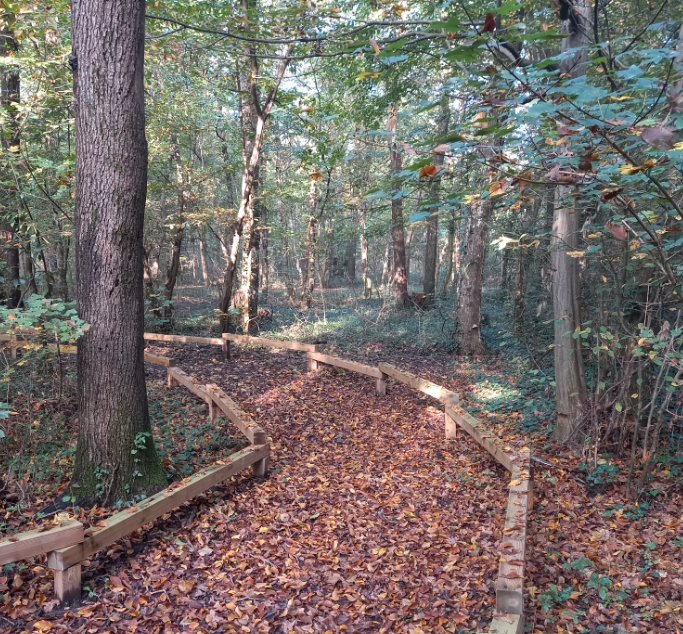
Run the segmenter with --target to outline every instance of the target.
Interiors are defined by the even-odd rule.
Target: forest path
[[[243,477],[233,494],[203,507],[194,520],[168,542],[162,565],[175,568],[176,580],[152,587],[171,588],[165,608],[171,624],[242,632],[446,632],[458,627],[484,626],[491,614],[498,562],[497,545],[502,536],[507,489],[504,471],[462,433],[457,441],[443,440],[443,415],[432,400],[392,382],[386,398],[375,395],[373,379],[330,368],[307,374],[304,354],[237,349],[234,360],[224,364],[217,349],[164,349],[180,366],[203,382],[219,384],[272,437],[271,475],[261,483]],[[150,553],[145,576],[161,565]]]

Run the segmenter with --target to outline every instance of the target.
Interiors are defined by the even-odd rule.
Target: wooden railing
[[[523,632],[523,582],[525,573],[527,522],[533,506],[533,471],[528,448],[514,453],[460,406],[457,393],[389,364],[380,363],[377,368],[318,352],[315,345],[234,334],[222,334],[221,339],[145,333],[145,340],[173,343],[221,346],[226,359],[230,358],[230,342],[306,352],[309,371],[318,371],[318,364],[328,365],[375,378],[377,394],[386,395],[388,377],[430,396],[443,403],[445,436],[448,439],[457,438],[457,428],[463,430],[511,474],[507,513],[501,544],[499,572],[496,585],[496,612],[489,630],[498,634],[521,634]],[[79,540],[64,548],[57,548],[59,540],[78,540],[77,527],[56,531],[47,539],[47,533],[41,539],[32,531],[18,535],[16,542],[0,541],[0,564],[51,550],[47,562],[55,570],[55,591],[62,602],[71,600],[80,594],[80,561],[164,513],[251,465],[255,475],[266,475],[270,452],[266,433],[216,385],[205,385],[175,366],[171,358],[145,353],[145,361],[167,368],[169,388],[182,385],[208,404],[211,421],[222,411],[253,445],[231,456],[227,462],[216,465],[185,480],[181,486],[173,486],[138,504],[135,512],[118,513],[105,521],[106,527],[96,532],[92,530]],[[27,344],[5,336],[0,338],[16,349]],[[77,352],[72,345],[68,352]]]

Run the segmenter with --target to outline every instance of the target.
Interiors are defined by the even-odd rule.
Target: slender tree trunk
[[[434,154],[434,163],[438,170],[432,181],[430,190],[431,208],[426,230],[425,263],[423,285],[426,307],[434,305],[438,270],[436,265],[438,245],[438,216],[441,193],[442,168],[445,157],[444,153],[438,152]],[[448,132],[450,117],[449,96],[445,94],[441,97],[440,116],[437,125],[437,137],[442,140]]]
[[[486,354],[486,349],[481,339],[481,310],[483,273],[487,238],[492,210],[492,203],[488,199],[483,201],[475,201],[470,208],[470,216],[468,226],[467,245],[463,260],[463,273],[461,278],[457,312],[458,322],[458,331],[456,335],[459,354],[469,356],[478,356]]]
[[[446,251],[448,258],[447,270],[443,281],[440,293],[441,295],[445,295],[448,286],[454,273],[453,269],[454,267],[454,258],[456,231],[455,221],[453,211],[451,211],[449,216],[448,231],[448,236],[446,246]]]
[[[361,264],[363,280],[363,297],[367,299],[371,297],[372,291],[372,281],[369,274],[368,253],[368,242],[366,233],[367,213],[367,207],[365,203],[360,205],[361,225],[360,245],[361,249]]]
[[[198,237],[199,243],[199,247],[200,261],[203,279],[204,286],[209,287],[211,283],[208,268],[206,255],[205,234],[204,229],[202,228]]]
[[[5,299],[9,308],[16,308],[21,300],[20,271],[20,249],[18,245],[19,240],[16,234],[18,227],[18,218],[21,202],[13,185],[2,184],[2,205],[5,209],[0,220],[0,231],[2,235],[2,258],[5,264],[2,274],[5,280],[1,299]],[[18,70],[5,68],[2,73],[0,84],[0,104],[4,113],[2,128],[2,145],[7,163],[18,164],[13,158],[20,156],[20,75]],[[7,58],[16,54],[18,47],[11,26],[15,17],[8,12],[3,18],[5,26],[0,33],[0,53]],[[9,180],[12,168],[8,165],[5,180]]]
[[[75,219],[78,313],[90,328],[78,342],[79,430],[71,492],[79,502],[98,500],[101,505],[109,505],[166,487],[167,479],[153,442],[149,417],[144,367],[143,230],[147,180],[147,143],[145,138],[144,63],[145,7],[139,0],[79,0],[72,5],[72,27],[75,117],[76,129],[76,196]]]
[[[173,314],[172,299],[180,268],[180,260],[184,235],[185,217],[185,189],[180,152],[176,135],[171,135],[171,161],[175,164],[176,176],[177,207],[175,213],[172,217],[171,229],[172,233],[171,256],[164,283],[165,290],[164,295],[163,318],[171,322]]]
[[[23,292],[23,297],[26,298],[33,294],[39,293],[35,279],[35,271],[31,254],[29,250],[31,246],[28,246],[20,251],[20,277],[24,280],[25,288]]]
[[[348,246],[347,261],[347,278],[351,286],[355,286],[356,274],[356,243],[357,239],[355,234],[349,240]]]
[[[65,302],[69,301],[68,268],[70,245],[71,239],[67,236],[63,236],[58,239],[57,246],[57,262],[58,264],[57,277],[60,295]],[[65,224],[65,220],[60,220],[59,225],[61,231]]]
[[[414,227],[410,227],[405,238],[405,269],[406,285],[409,289],[410,277],[410,267],[412,250],[411,247],[414,236],[415,231]]]
[[[390,233],[385,246],[385,250],[383,260],[383,267],[381,280],[380,285],[382,287],[389,283],[391,276],[390,253],[390,249],[392,240],[392,236]]]
[[[580,337],[574,337],[574,333],[580,328],[580,301],[581,293],[578,258],[569,257],[567,253],[578,249],[581,210],[575,204],[571,187],[556,186],[551,245],[555,334],[554,357],[556,392],[557,420],[552,437],[559,441],[566,441],[572,434],[580,418],[584,403],[587,399],[587,389]],[[575,78],[585,75],[588,50],[592,28],[589,6],[582,4],[573,9],[579,28],[573,28],[570,19],[563,22],[563,31],[570,34],[562,42],[562,50],[578,49],[573,56],[562,60],[559,69]]]
[[[312,301],[313,291],[315,287],[315,267],[317,243],[317,217],[318,193],[315,181],[312,180],[309,191],[309,206],[310,212],[307,233],[307,246],[306,265],[304,268],[304,276],[302,282],[302,290],[301,301],[306,307],[310,309],[312,305]]]
[[[528,250],[524,248],[520,245],[517,251],[517,265],[515,279],[515,287],[513,300],[514,304],[513,323],[513,330],[514,334],[519,334],[523,325],[525,303],[526,283],[526,269],[528,257]]]
[[[254,49],[247,46],[245,52],[251,64],[249,75],[238,69],[237,76],[240,95],[240,112],[243,148],[243,165],[241,198],[237,216],[231,227],[228,259],[220,302],[220,322],[221,332],[227,332],[229,327],[229,310],[232,297],[237,258],[244,223],[248,216],[252,205],[253,189],[257,179],[266,123],[290,58],[292,44],[282,53],[271,90],[263,105],[260,104],[257,86],[258,72],[258,58]],[[250,13],[249,0],[242,0],[244,16]]]
[[[392,195],[392,234],[394,271],[393,273],[394,301],[397,307],[405,307],[408,297],[408,283],[406,271],[406,258],[403,216],[402,184],[400,179],[397,175],[402,169],[402,152],[396,138],[397,131],[398,107],[396,103],[391,103],[389,107],[387,129],[391,137],[390,146],[390,164],[392,179],[391,191]]]

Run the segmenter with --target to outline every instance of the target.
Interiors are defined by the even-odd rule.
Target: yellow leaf
[[[512,487],[519,486],[521,483],[522,482],[518,479],[514,479],[510,481],[509,486]]]
[[[602,278],[603,283],[607,283],[608,280],[607,280],[606,276],[603,275]]]
[[[565,254],[568,256],[574,258],[580,258],[584,256],[585,255],[585,251],[570,251]]]
[[[356,77],[356,81],[360,81],[369,78],[378,78],[380,74],[379,72],[375,73],[367,72],[369,71],[365,71],[361,73]]]
[[[182,580],[178,585],[178,589],[182,592],[186,594],[190,592],[194,586],[196,582],[189,580]]]
[[[52,629],[53,625],[49,622],[44,620],[39,620],[41,621],[38,621],[33,624],[33,628],[38,630],[41,632],[46,632]]]
[[[480,198],[480,197],[479,193],[475,195],[465,195],[464,200],[465,204],[469,205]]]
[[[631,97],[627,95],[622,95],[624,96],[617,96],[619,97],[611,96],[610,99],[615,102],[619,102],[633,99]]]
[[[268,532],[268,528],[264,526],[263,526],[259,528],[259,533],[260,533],[264,534]]]
[[[384,554],[386,553],[386,548],[382,547],[378,550],[378,551],[377,555],[380,557]]]

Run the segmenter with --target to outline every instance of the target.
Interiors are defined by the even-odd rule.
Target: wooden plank
[[[261,337],[257,337],[227,333],[223,333],[222,338],[229,341],[250,345],[271,347],[283,349],[288,349],[306,352],[316,352],[315,345],[296,342],[282,341],[274,340]]]
[[[496,614],[493,619],[489,628],[489,634],[523,634],[524,630],[524,620],[523,615],[511,614]]]
[[[234,423],[238,428],[249,440],[253,444],[257,445],[266,443],[267,439],[266,432],[258,425],[244,412],[215,384],[207,384],[205,388],[208,395],[212,402],[224,412],[230,421]]]
[[[352,361],[343,359],[329,355],[316,352],[308,352],[307,355],[310,358],[327,365],[338,367],[358,373],[373,377],[378,379],[382,379],[384,375],[378,368]]]
[[[509,614],[523,614],[523,587],[525,568],[527,526],[528,518],[528,495],[532,494],[531,489],[531,480],[529,471],[515,466],[512,472],[506,519],[502,543],[506,545],[501,550],[498,579],[496,586],[496,606],[498,611]]]
[[[173,387],[174,381],[178,384],[182,385],[209,404],[211,398],[204,387],[197,379],[186,373],[182,369],[175,367],[168,367],[169,387]]]
[[[84,536],[83,524],[74,520],[65,520],[46,530],[39,529],[17,533],[0,541],[0,566],[13,562],[28,558],[57,549],[62,548],[83,542]]]
[[[445,433],[445,439],[457,439],[457,423],[449,413],[449,408],[446,409],[444,413]]]
[[[457,404],[459,400],[458,394],[406,371],[401,370],[392,365],[380,363],[378,367],[379,371],[413,388],[448,404]]]
[[[150,341],[158,341],[174,343],[181,343],[203,345],[222,346],[223,342],[221,338],[210,338],[190,336],[170,335],[154,333],[144,333],[144,339]]]
[[[510,456],[506,453],[494,442],[488,438],[495,438],[486,432],[473,417],[456,405],[446,405],[446,411],[448,416],[452,419],[473,438],[476,442],[493,456],[495,460],[501,464],[505,469],[512,473],[513,467],[513,462]]]
[[[144,360],[154,365],[162,366],[167,368],[175,366],[175,360],[171,358],[166,357],[152,354],[148,353],[144,353]]]
[[[98,530],[92,529],[86,532],[83,543],[51,552],[48,556],[48,567],[57,570],[65,570],[82,561],[118,540],[200,494],[270,455],[270,446],[266,444],[246,448],[217,463],[211,467],[138,503],[136,507],[116,514],[104,521],[107,526]]]

